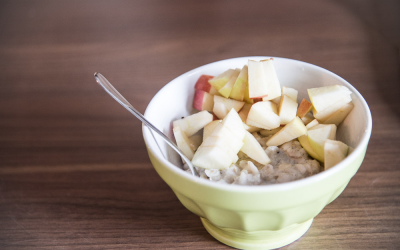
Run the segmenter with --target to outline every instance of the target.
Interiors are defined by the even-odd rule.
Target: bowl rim
[[[366,150],[372,131],[372,116],[368,105],[363,97],[351,84],[341,77],[334,73],[322,67],[309,63],[293,59],[270,56],[246,56],[221,60],[206,64],[195,68],[182,74],[169,82],[156,93],[149,103],[145,111],[144,115],[146,118],[149,111],[155,104],[153,101],[163,92],[168,85],[185,77],[198,73],[202,68],[211,66],[214,64],[218,64],[233,60],[242,59],[249,59],[260,60],[268,58],[272,58],[280,60],[284,60],[294,61],[298,63],[305,64],[311,67],[328,74],[339,80],[351,90],[354,95],[359,99],[363,107],[364,112],[367,117],[365,130],[359,143],[354,149],[351,154],[338,164],[331,168],[309,177],[285,183],[279,183],[268,185],[236,185],[219,183],[196,177],[182,170],[180,167],[173,164],[163,157],[161,152],[158,153],[154,150],[160,150],[156,147],[153,148],[148,145],[151,139],[156,145],[157,143],[149,130],[143,123],[142,128],[143,136],[147,147],[151,152],[164,166],[169,168],[173,172],[181,177],[189,180],[199,185],[224,191],[247,193],[273,192],[289,190],[299,188],[310,185],[317,182],[323,181],[333,175],[341,171],[354,161]]]

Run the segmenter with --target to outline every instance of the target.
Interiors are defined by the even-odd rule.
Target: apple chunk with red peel
[[[201,111],[204,110],[212,112],[213,111],[214,103],[214,96],[204,91],[200,90],[195,90],[195,93],[193,101],[193,108],[194,108]]]
[[[245,135],[245,131],[238,113],[233,108],[227,115],[217,126],[211,134],[205,139],[196,152],[192,161],[193,165],[200,168],[227,169],[230,165],[238,160],[237,154],[243,145],[243,139]]]
[[[214,88],[218,91],[228,82],[232,75],[235,71],[234,69],[228,69],[228,70],[213,78],[208,81]]]
[[[248,86],[248,67],[249,66],[245,65],[240,72],[232,88],[232,90],[229,96],[229,98],[240,101],[243,101],[244,99],[245,94],[246,86]]]
[[[185,118],[173,121],[173,126],[174,128],[178,126],[179,126],[182,131],[189,137],[193,135],[213,120],[213,115],[211,114],[207,111],[202,111],[186,117]]]
[[[344,105],[338,110],[326,119],[327,120],[322,121],[323,124],[334,124],[337,126],[343,121],[354,107],[354,104],[351,102]]]
[[[260,144],[255,138],[252,134],[246,131],[243,141],[243,145],[240,151],[241,151],[254,160],[261,164],[265,165],[271,162],[268,156]]]
[[[263,98],[263,101],[267,100],[271,100],[281,95],[281,90],[280,85],[273,63],[273,58],[260,61],[248,60],[248,70],[249,92],[249,97],[253,99],[256,98]]]
[[[220,119],[226,118],[225,117],[232,108],[236,110],[236,112],[239,112],[242,108],[244,106],[244,102],[237,101],[235,100],[229,99],[219,96],[214,95],[214,102],[213,113]]]
[[[328,108],[337,103],[342,99],[346,97],[350,97],[350,101],[344,102],[343,105],[351,101],[351,91],[346,87],[338,85],[331,85],[333,86],[328,86],[316,88],[307,89],[309,96],[310,99],[314,109],[318,112],[320,112]]]
[[[269,101],[261,101],[263,102],[258,102],[252,105],[252,106],[247,117],[246,124],[252,126],[258,127],[259,128],[271,130],[280,126],[280,118],[277,113],[277,105]]]
[[[184,132],[181,129],[179,126],[175,126],[173,129],[174,136],[178,147],[184,154],[189,160],[193,160],[192,159],[194,155],[194,151],[191,145],[191,142]]]
[[[326,170],[334,166],[340,162],[344,159],[345,159],[348,154],[349,148],[347,145],[342,142],[329,139],[325,141],[324,146],[324,160],[325,158],[324,165],[324,169]]]
[[[238,76],[241,70],[239,69],[235,69],[227,83],[221,88],[218,91],[223,97],[228,98],[229,98],[230,94]]]
[[[268,140],[266,144],[268,146],[278,146],[306,134],[307,130],[300,118],[296,117],[293,120],[286,125]]]
[[[306,114],[310,112],[312,108],[312,104],[305,99],[303,97],[303,99],[299,106],[297,110],[297,114],[295,114],[301,118],[303,118]]]
[[[280,124],[284,125],[289,123],[291,121],[296,117],[297,106],[297,102],[296,102],[292,99],[286,95],[282,95],[281,98],[279,109]]]
[[[201,75],[197,81],[195,85],[195,89],[204,91],[213,95],[218,94],[218,91],[213,87],[212,86],[208,81],[214,77],[215,76],[205,75]]]
[[[324,144],[327,139],[334,140],[336,139],[336,129],[337,129],[336,125],[332,124],[321,124],[314,126],[307,131],[308,139],[310,144],[312,148],[315,152],[321,159],[322,163],[324,160]]]

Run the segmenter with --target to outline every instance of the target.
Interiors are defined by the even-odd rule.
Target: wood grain
[[[94,81],[93,72],[101,72],[116,86],[139,111],[143,112],[154,94],[171,80],[190,69],[218,60],[240,56],[265,55],[297,59],[318,65],[338,74],[357,88],[369,104],[373,119],[373,132],[364,162],[341,196],[329,205],[316,217],[310,230],[301,238],[283,249],[400,249],[400,97],[399,63],[400,31],[400,5],[398,1],[327,1],[141,1],[0,1],[0,249],[230,249],[215,240],[205,231],[199,219],[184,208],[170,189],[155,172],[148,158],[141,133],[141,124],[107,95]]]

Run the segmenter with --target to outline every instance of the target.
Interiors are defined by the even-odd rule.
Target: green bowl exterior
[[[324,207],[338,197],[347,185],[359,168],[365,156],[366,146],[361,153],[346,167],[319,181],[305,183],[298,188],[294,189],[276,190],[265,189],[261,191],[251,192],[230,191],[195,181],[182,175],[178,175],[154,156],[152,152],[148,148],[148,153],[151,161],[157,172],[161,177],[172,189],[180,201],[188,210],[201,217],[206,219],[217,227],[234,229],[249,232],[253,231],[272,230],[280,230],[294,224],[299,224],[307,221],[319,214]]]

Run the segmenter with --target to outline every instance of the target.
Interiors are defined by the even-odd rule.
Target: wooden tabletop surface
[[[94,81],[93,72],[102,72],[140,112],[144,111],[151,98],[168,82],[188,70],[218,60],[242,56],[261,55],[293,58],[321,66],[343,77],[359,90],[369,104],[373,119],[373,130],[366,157],[360,169],[342,194],[316,217],[310,230],[301,238],[283,249],[400,249],[400,82],[399,78],[400,16],[400,2],[395,0],[379,1],[312,1],[141,1],[0,1],[0,249],[230,249],[206,233],[198,217],[184,208],[171,190],[156,173],[149,160],[142,137],[141,123],[107,95]]]

